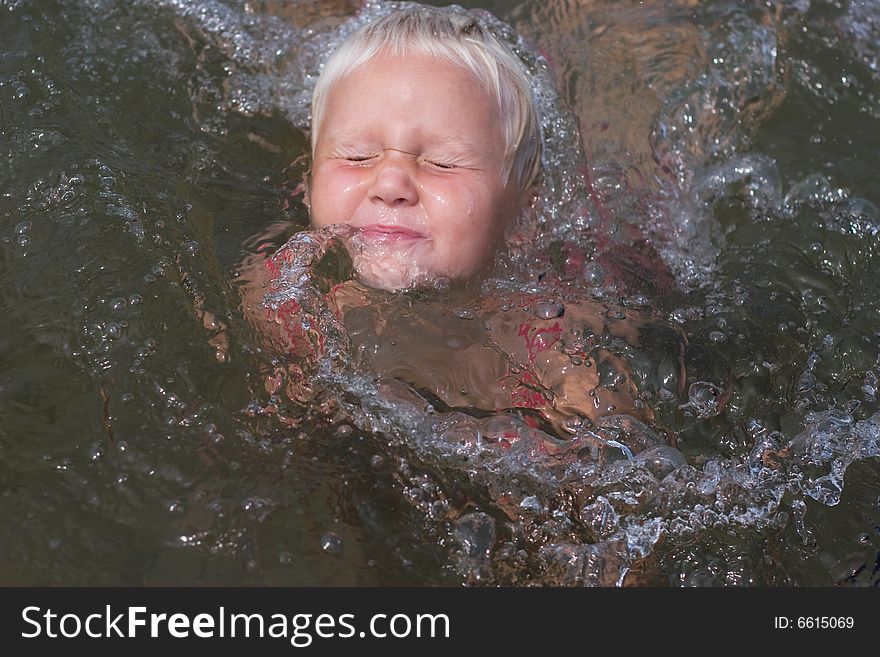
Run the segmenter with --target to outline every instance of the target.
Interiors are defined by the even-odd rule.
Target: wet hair
[[[380,54],[395,57],[424,55],[444,60],[469,72],[494,100],[499,111],[504,151],[501,174],[505,184],[511,183],[518,191],[525,191],[534,183],[540,170],[541,154],[540,122],[535,101],[522,63],[509,47],[492,34],[473,17],[458,8],[454,12],[443,8],[411,5],[396,9],[377,20],[362,26],[343,42],[331,56],[316,84],[312,100],[312,146],[313,152],[325,111],[327,98],[334,85]]]

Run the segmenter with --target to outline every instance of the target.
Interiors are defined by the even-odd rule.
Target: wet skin
[[[512,191],[502,178],[503,151],[498,108],[465,69],[427,56],[390,57],[381,54],[337,83],[329,92],[324,119],[316,140],[309,198],[312,225],[317,228],[341,223],[356,229],[349,244],[360,279],[372,287],[389,290],[402,289],[440,276],[455,281],[471,279],[489,267],[509,217],[518,210],[520,195]]]

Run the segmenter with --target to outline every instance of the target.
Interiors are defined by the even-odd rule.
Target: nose
[[[418,191],[414,179],[412,156],[406,153],[386,149],[380,160],[374,167],[374,175],[369,192],[370,199],[390,206],[403,206],[415,204],[418,199]]]

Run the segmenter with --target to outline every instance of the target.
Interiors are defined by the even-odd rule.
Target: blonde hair
[[[517,190],[524,191],[534,183],[540,170],[541,152],[540,123],[537,107],[521,62],[509,47],[492,34],[473,17],[456,8],[454,12],[435,7],[409,5],[392,11],[383,17],[360,28],[344,41],[330,57],[315,86],[312,101],[312,129],[311,140],[313,152],[324,114],[328,95],[334,85],[381,53],[396,57],[423,55],[440,59],[464,68],[485,88],[496,103],[499,111],[504,149],[501,175],[506,184],[511,182]]]

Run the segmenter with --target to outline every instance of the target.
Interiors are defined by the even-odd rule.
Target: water
[[[870,3],[802,0],[771,8],[741,3],[496,2],[483,5],[520,32],[547,128],[545,183],[529,221],[524,220],[481,296],[407,294],[377,298],[406,377],[425,375],[422,390],[370,373],[395,363],[352,363],[371,325],[340,326],[321,294],[348,274],[346,259],[330,237],[299,235],[303,278],[286,286],[327,340],[323,358],[289,359],[310,374],[298,382],[275,374],[284,357],[262,343],[242,308],[241,262],[276,249],[308,225],[299,186],[307,164],[308,95],[324,55],[359,3],[34,1],[6,0],[0,3],[0,360],[0,545],[4,584],[537,584],[834,585],[877,586],[880,520],[877,387],[880,346],[878,267],[878,10]],[[579,373],[597,348],[627,359],[644,405],[638,413],[589,418],[480,412],[478,373],[462,379],[441,359],[433,369],[407,365],[414,352],[431,362],[413,323],[466,345],[482,345],[486,323],[526,311],[540,324],[571,316],[586,300],[647,326],[636,343],[571,336],[546,351]],[[451,382],[467,402],[450,406],[429,390]],[[603,372],[602,390],[628,384],[612,368]],[[514,307],[524,292],[537,298],[528,311]]]

